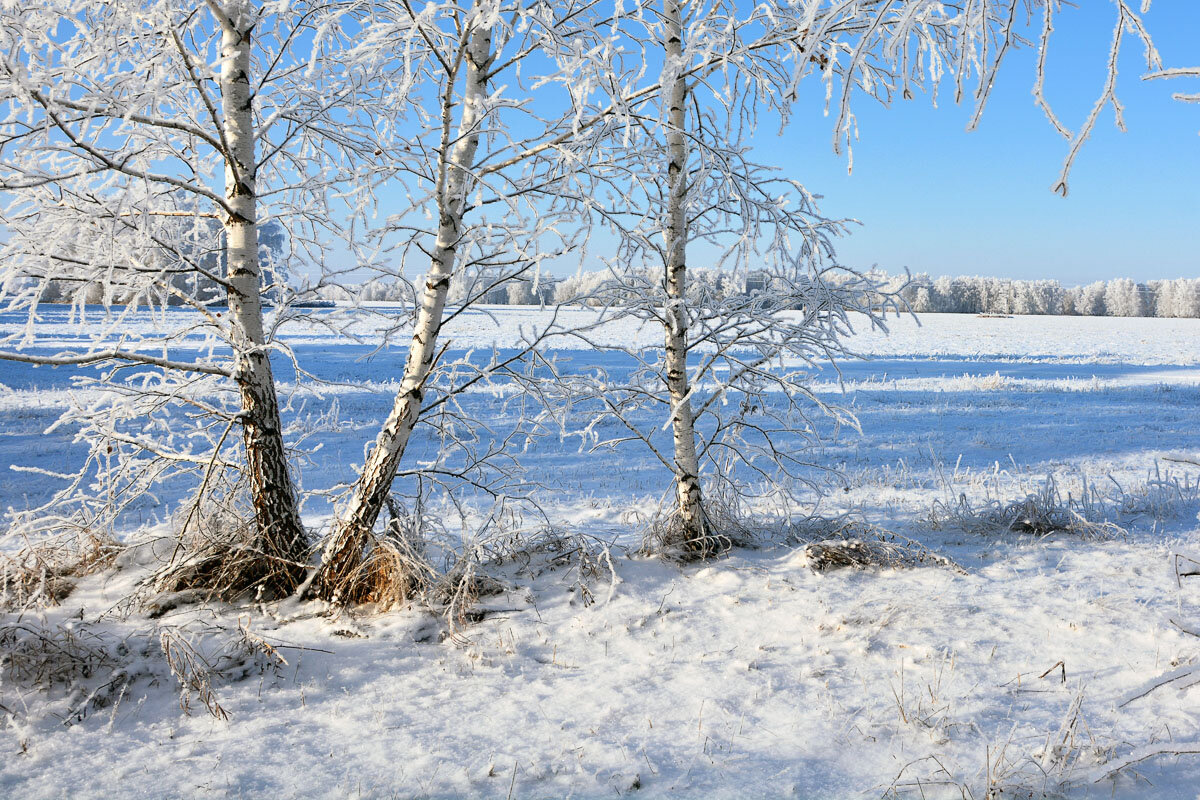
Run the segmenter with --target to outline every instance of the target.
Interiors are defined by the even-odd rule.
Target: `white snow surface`
[[[1199,327],[1196,319],[1066,316],[1027,316],[987,317],[962,314],[890,315],[885,330],[873,329],[865,317],[851,317],[854,333],[848,340],[851,349],[867,357],[954,358],[988,358],[1061,362],[1200,365],[1200,342],[1195,335]],[[412,308],[394,303],[366,303],[360,309],[312,309],[283,324],[280,337],[293,345],[319,344],[333,346],[358,340],[373,344],[386,332],[393,344],[406,345],[407,320]],[[176,309],[153,313],[143,311],[124,316],[88,307],[83,317],[66,307],[44,307],[35,328],[39,347],[54,347],[78,343],[82,330],[113,329],[131,341],[179,327],[179,319],[190,312]],[[550,310],[523,306],[475,306],[458,315],[441,330],[443,339],[459,349],[516,346],[524,337],[549,325]],[[634,347],[661,347],[661,329],[629,319],[607,322],[588,335],[600,344]],[[602,313],[586,307],[560,307],[557,321],[561,328],[577,328],[595,323]],[[11,336],[26,330],[25,316],[0,315],[0,335]],[[570,341],[562,339],[556,345],[570,349]]]
[[[526,463],[547,485],[545,504],[560,529],[612,544],[596,575],[581,582],[578,566],[555,567],[545,553],[512,554],[493,568],[507,591],[481,600],[482,619],[449,631],[445,621],[424,610],[334,612],[317,603],[179,608],[158,619],[113,613],[163,543],[131,550],[122,569],[87,578],[59,607],[25,612],[19,624],[63,625],[125,646],[129,690],[81,719],[63,715],[80,697],[16,682],[0,655],[0,797],[421,797],[1178,798],[1200,797],[1200,636],[1200,577],[1177,577],[1177,555],[1200,559],[1198,468],[1169,459],[1193,459],[1200,446],[1200,320],[932,315],[890,321],[891,335],[860,331],[851,346],[871,359],[815,375],[819,392],[852,407],[862,424],[810,457],[837,470],[817,511],[829,517],[848,512],[954,559],[964,572],[938,566],[814,572],[801,547],[776,536],[707,564],[682,566],[635,555],[639,522],[669,486],[669,476],[637,450],[582,454],[576,441],[530,448]],[[308,324],[284,331],[302,361],[345,377],[345,385],[312,390],[312,399],[337,399],[347,422],[305,469],[305,488],[332,486],[357,462],[387,410],[402,347],[362,360],[362,345]],[[70,400],[69,372],[1,368],[0,502],[18,508],[36,501],[46,479],[6,468],[29,463],[60,469],[81,452],[68,433],[40,434]],[[1037,491],[1048,474],[1073,498],[1091,485],[1127,534],[1112,540],[965,531],[927,523],[933,503],[1011,501]],[[212,718],[194,695],[185,714],[177,687],[161,660],[156,630],[179,626],[210,658],[236,636],[239,624],[276,645],[287,665],[253,662],[213,685],[228,720]],[[512,346],[548,312],[499,308],[458,319],[450,335],[458,348]],[[38,330],[39,346],[66,346],[79,331],[66,319],[47,319]],[[596,334],[656,346],[654,332],[616,326]],[[167,532],[166,510],[127,535],[134,542]],[[326,509],[314,503],[308,512],[314,528],[324,524]],[[380,321],[353,321],[363,337]],[[587,364],[587,349],[568,355]]]

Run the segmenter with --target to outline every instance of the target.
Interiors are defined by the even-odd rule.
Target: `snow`
[[[1198,320],[1121,317],[1047,316],[982,317],[966,314],[922,314],[919,318],[909,315],[888,318],[888,331],[872,330],[865,320],[853,318],[854,335],[848,340],[853,351],[871,358],[958,359],[1078,364],[1200,365],[1200,343],[1197,339]],[[282,338],[292,346],[347,346],[357,341],[373,345],[381,333],[389,332],[392,345],[406,346],[410,307],[394,303],[365,303],[361,309],[311,309],[282,325]],[[517,346],[523,336],[548,325],[549,311],[530,306],[475,306],[449,321],[442,333],[457,349]],[[189,311],[179,309],[117,317],[88,308],[88,324],[116,327],[132,341],[176,328]],[[41,307],[36,330],[40,346],[48,349],[77,344],[83,336],[79,318],[69,307]],[[662,346],[660,329],[628,319],[602,324],[591,337],[602,345],[621,345],[633,348]],[[582,307],[565,307],[559,311],[558,324],[566,330],[596,323],[602,314],[598,310]],[[0,336],[14,336],[24,331],[24,315],[0,314]]]
[[[419,610],[335,615],[316,604],[176,609],[158,620],[107,615],[140,574],[136,565],[87,579],[60,607],[26,614],[23,621],[73,625],[136,644],[156,625],[183,626],[212,652],[243,624],[275,644],[287,662],[214,687],[229,720],[214,720],[194,698],[190,716],[152,646],[132,662],[145,670],[120,700],[69,726],[53,715],[66,708],[63,692],[16,687],[0,673],[0,797],[296,797],[951,797],[1020,796],[1200,798],[1200,639],[1182,629],[1200,630],[1200,578],[1176,579],[1174,553],[1200,557],[1196,468],[1163,459],[1192,457],[1200,446],[1200,320],[931,315],[890,321],[891,336],[861,330],[851,345],[872,359],[815,375],[820,396],[850,405],[862,424],[811,456],[820,465],[840,469],[818,511],[831,516],[848,510],[956,560],[965,574],[939,567],[815,573],[798,547],[779,541],[687,568],[633,555],[637,521],[668,486],[663,471],[636,449],[581,454],[577,440],[538,442],[524,456],[531,473],[545,484],[545,506],[561,529],[610,543],[614,582],[604,564],[582,591],[576,570],[551,567],[539,553],[512,556],[497,568],[509,591],[482,599],[483,620],[448,632],[445,622]],[[343,482],[388,409],[402,347],[360,361],[370,348],[310,324],[295,323],[283,332],[306,368],[347,385],[297,387],[312,409],[337,398],[345,426],[316,439],[322,446],[303,475],[309,490]],[[1052,474],[1064,496],[1094,486],[1129,536],[1100,542],[1065,536],[978,535],[927,523],[933,502],[1015,500],[1038,490]],[[41,434],[70,398],[69,371],[2,366],[0,468],[19,463],[61,469],[82,451],[67,431]],[[450,337],[457,348],[510,347],[547,316],[536,309],[499,308],[458,318]],[[44,477],[2,469],[0,504],[22,508],[42,496]],[[624,343],[659,344],[653,334],[624,322],[596,333]],[[51,318],[44,333],[65,342],[78,331]],[[351,322],[364,336],[385,322],[364,317]],[[328,508],[310,501],[309,522],[320,526]],[[471,401],[486,413],[499,399],[482,392]],[[162,514],[135,535],[165,531]],[[577,349],[563,354],[585,365],[594,354]]]

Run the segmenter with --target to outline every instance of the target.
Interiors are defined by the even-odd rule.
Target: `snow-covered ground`
[[[127,646],[146,673],[122,698],[79,721],[55,717],[79,700],[14,686],[0,665],[0,796],[289,797],[975,797],[1200,798],[1200,756],[1165,753],[1200,748],[1200,639],[1184,630],[1200,631],[1200,578],[1177,579],[1175,553],[1200,558],[1198,469],[1165,458],[1194,458],[1200,447],[1200,320],[934,315],[891,321],[891,335],[860,331],[850,345],[869,359],[815,375],[821,396],[851,406],[863,426],[811,455],[816,464],[841,470],[817,510],[828,516],[850,511],[866,522],[917,540],[962,566],[814,573],[800,547],[780,542],[686,569],[630,555],[638,518],[668,487],[668,475],[636,449],[581,454],[577,440],[535,442],[524,456],[529,473],[545,486],[544,507],[562,530],[614,543],[590,578],[575,565],[550,570],[546,553],[511,554],[497,568],[509,591],[482,600],[483,618],[446,636],[445,623],[418,609],[378,615],[331,615],[314,605],[171,612],[157,621],[108,614],[138,575],[135,567],[89,579],[59,607],[39,614],[50,625],[69,624]],[[311,440],[321,447],[303,473],[307,490],[344,482],[390,405],[404,348],[372,352],[366,341],[384,322],[363,318],[351,326],[364,342],[305,323],[284,330],[302,365],[335,385],[297,387],[310,414],[336,401],[345,425]],[[47,496],[46,478],[8,469],[11,464],[67,466],[84,452],[67,431],[42,434],[69,400],[69,372],[0,364],[0,504],[21,509]],[[928,522],[934,504],[1009,502],[1041,489],[1048,474],[1075,499],[1089,485],[1128,535],[1105,541],[973,532]],[[191,715],[181,713],[171,679],[137,645],[154,625],[184,625],[198,643],[215,648],[240,624],[277,645],[286,665],[262,657],[246,678],[214,687],[229,720],[214,720],[193,697]],[[538,310],[501,308],[459,317],[449,333],[456,349],[511,347],[546,317]],[[79,333],[64,311],[54,311],[38,327],[39,346],[66,345]],[[656,334],[625,324],[595,331],[596,338],[654,346]],[[131,336],[155,323],[140,317],[121,323]],[[499,399],[485,392],[471,401],[484,415]],[[564,350],[561,357],[589,364],[587,350]],[[313,501],[309,518],[319,526],[327,508]]]

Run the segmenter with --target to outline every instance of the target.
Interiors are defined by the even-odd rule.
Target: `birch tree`
[[[253,535],[239,544],[251,564],[242,587],[285,593],[295,588],[302,574],[309,547],[289,460],[270,355],[279,345],[264,314],[258,232],[267,214],[288,227],[291,238],[316,253],[337,229],[327,202],[328,189],[368,164],[375,147],[354,103],[370,103],[363,86],[340,75],[337,55],[345,45],[343,21],[360,30],[351,5],[207,0],[203,3],[58,0],[0,6],[4,58],[0,66],[0,186],[7,196],[2,267],[7,309],[27,312],[31,324],[25,336],[7,341],[0,358],[64,366],[97,366],[80,379],[102,397],[63,416],[92,445],[88,462],[50,508],[76,507],[81,525],[114,524],[124,509],[167,480],[193,480],[193,491],[212,490],[233,470],[243,476],[254,519]],[[37,299],[50,280],[79,286],[73,297],[83,339],[55,353],[38,346]],[[130,326],[138,308],[162,308],[171,299],[196,311],[181,328],[163,313],[152,328]],[[180,289],[181,277],[221,286],[227,308],[216,307]],[[211,238],[210,219],[222,226],[223,257],[215,260],[196,255],[222,246]],[[101,287],[101,310],[83,306],[87,286]],[[242,458],[230,457],[227,445],[240,438]]]
[[[649,80],[644,48],[622,49],[631,42],[623,26],[639,24],[645,8],[588,2],[512,4],[483,0],[467,7],[454,2],[391,6],[389,33],[398,72],[413,84],[427,87],[424,95],[406,92],[407,112],[388,155],[399,164],[397,179],[437,225],[433,231],[412,222],[413,214],[398,214],[390,227],[402,236],[400,254],[428,259],[428,272],[413,292],[412,337],[398,395],[324,547],[322,562],[310,585],[310,595],[346,601],[370,541],[372,531],[416,427],[428,409],[444,404],[453,387],[431,385],[445,323],[494,288],[536,272],[541,259],[572,249],[586,254],[586,231],[596,205],[589,200],[609,157],[604,142],[630,134],[631,120],[662,97],[662,84]],[[713,49],[688,67],[688,74],[719,68],[732,54]],[[552,336],[581,337],[582,331],[558,329],[551,323],[523,346],[530,353]],[[452,281],[468,286],[464,303],[447,313],[446,300]],[[512,376],[510,359],[495,365]],[[487,218],[488,209],[496,209],[503,219]],[[476,370],[469,383],[484,377]]]
[[[858,128],[852,100],[860,95],[885,104],[952,83],[956,100],[974,104],[970,127],[977,126],[1006,53],[1023,43],[1022,14],[1035,12],[1040,28],[1034,95],[1052,122],[1071,142],[1056,189],[1064,194],[1071,165],[1105,103],[1120,109],[1113,88],[1123,33],[1127,30],[1143,39],[1150,68],[1158,61],[1139,17],[1119,1],[1105,87],[1093,112],[1075,134],[1062,126],[1044,95],[1046,54],[1059,4],[888,2],[765,4],[746,9],[728,3],[663,1],[657,11],[647,6],[644,33],[631,24],[625,31],[651,59],[659,51],[662,61],[658,115],[633,110],[628,117],[637,134],[627,144],[633,162],[615,178],[611,204],[592,208],[623,238],[623,249],[613,260],[609,284],[587,299],[664,326],[665,339],[661,362],[627,350],[636,365],[629,383],[599,382],[574,394],[591,397],[600,414],[617,416],[628,434],[594,443],[611,447],[633,439],[649,447],[675,476],[672,509],[655,529],[659,545],[691,557],[708,555],[729,543],[702,492],[703,475],[718,488],[738,482],[737,474],[769,484],[779,476],[798,478],[804,446],[817,440],[822,426],[808,411],[820,408],[837,426],[854,423],[853,417],[823,402],[808,388],[814,367],[850,355],[841,343],[853,318],[863,325],[883,324],[875,309],[897,299],[867,275],[833,269],[832,239],[845,225],[822,217],[804,186],[774,180],[768,166],[751,162],[748,141],[762,114],[786,122],[793,116],[803,82],[824,83],[827,111],[833,118],[833,148],[850,156]],[[688,244],[703,244],[709,259],[741,275],[747,290],[741,298],[691,297],[688,284]],[[672,439],[666,448],[645,418],[646,405],[663,405]],[[641,266],[647,259],[661,264],[661,282],[646,282]],[[660,153],[661,173],[647,172],[646,151]],[[768,289],[755,300],[750,285],[756,281]],[[743,480],[726,498],[747,491]]]
[[[462,234],[463,216],[486,110],[488,74],[495,57],[492,40],[498,7],[479,7],[461,22],[459,38],[443,57],[445,72],[441,118],[442,130],[435,202],[438,227],[420,297],[419,306],[399,392],[344,510],[339,514],[338,527],[324,550],[318,591],[335,597],[341,582],[333,576],[346,574],[357,565],[365,534],[371,531],[390,491],[397,468],[422,408],[425,386],[435,358],[446,299]],[[461,101],[455,102],[459,72],[463,73]],[[452,115],[456,104],[462,109],[455,129]],[[428,30],[422,29],[423,38],[432,38]],[[415,27],[423,24],[414,18]]]
[[[691,132],[673,126],[689,98],[688,81],[706,89],[734,122],[721,130],[730,138],[710,151],[735,150],[762,105],[787,118],[800,81],[812,72],[826,84],[835,118],[835,147],[849,149],[855,124],[849,101],[857,90],[889,103],[894,96],[911,97],[914,85],[936,85],[947,71],[953,72],[959,92],[974,69],[982,71],[976,105],[985,105],[996,67],[1013,42],[1017,5],[866,0],[838,3],[763,4],[744,11],[723,3],[637,4],[601,11],[599,3],[509,5],[492,0],[465,7],[455,3],[401,4],[390,9],[394,51],[409,79],[438,87],[434,113],[414,106],[411,116],[429,122],[420,134],[401,136],[406,181],[430,186],[426,201],[437,227],[421,244],[423,231],[404,222],[395,226],[431,265],[414,293],[413,335],[397,399],[325,546],[312,593],[331,599],[341,596],[362,555],[428,398],[450,284],[467,270],[467,253],[486,229],[491,235],[481,254],[518,269],[492,269],[484,286],[499,286],[536,261],[537,235],[515,221],[513,198],[534,196],[584,209],[611,222],[619,215],[598,208],[579,187],[610,166],[605,136],[620,131],[626,138],[648,118],[646,108],[659,104],[664,111],[655,122],[669,139],[677,171]],[[671,220],[661,229],[667,271],[666,379],[674,399],[671,412],[681,513],[692,529],[698,523],[697,456],[689,454],[689,382],[681,366],[689,347],[679,299],[687,295],[685,244],[690,235],[682,198],[688,184],[684,169],[671,182],[677,194],[655,218]],[[502,116],[528,107],[528,100],[502,97],[505,75],[534,92],[557,86],[569,100],[564,114],[542,112],[536,121],[527,113],[516,126]],[[635,28],[647,23],[670,26],[673,17],[691,32],[689,47],[667,35],[655,50]],[[493,202],[510,213],[500,226],[472,225],[467,218]],[[659,81],[645,80],[654,62],[664,63]],[[629,180],[629,167],[616,167],[617,181]],[[646,236],[634,230],[632,239],[645,243]],[[480,151],[481,137],[493,145]]]
[[[645,53],[661,57],[657,113],[630,113],[629,164],[613,175],[612,205],[591,207],[622,237],[623,247],[613,260],[612,281],[596,297],[617,314],[628,314],[664,328],[662,360],[627,350],[636,365],[626,384],[602,380],[572,387],[573,395],[590,397],[598,414],[618,417],[627,434],[593,443],[611,447],[634,439],[649,447],[674,476],[672,508],[655,529],[659,545],[686,557],[707,557],[729,543],[729,519],[704,498],[703,477],[737,487],[728,498],[745,491],[744,476],[796,475],[804,445],[817,437],[810,407],[828,412],[838,424],[854,419],[821,401],[807,386],[817,364],[847,353],[841,344],[855,310],[871,325],[883,322],[872,309],[875,285],[853,272],[832,275],[832,241],[845,224],[822,216],[803,185],[778,178],[751,158],[746,140],[763,108],[786,117],[800,78],[812,68],[832,83],[835,76],[869,85],[878,96],[928,80],[923,71],[936,68],[950,38],[946,18],[935,4],[922,3],[908,14],[874,21],[872,13],[887,14],[889,4],[844,4],[832,10],[814,2],[801,7],[739,9],[736,4],[663,1],[660,10],[648,11],[644,36],[631,25],[627,31]],[[854,37],[875,39],[883,28],[922,55],[920,64],[882,68],[880,57],[839,64],[845,40]],[[745,290],[726,297],[689,291],[688,246],[702,242],[715,266],[737,272]],[[661,443],[645,411],[661,403],[671,442]],[[661,264],[661,280],[648,282],[641,267],[647,260]],[[751,272],[763,276],[763,292],[750,291]],[[659,153],[657,175],[645,153]]]
[[[555,336],[574,336],[553,318],[527,339],[516,356],[495,357],[482,369],[464,358],[440,367],[455,379],[438,385],[434,368],[448,344],[442,338],[442,327],[493,290],[515,280],[529,281],[536,289],[541,262],[572,251],[583,252],[587,218],[575,212],[589,166],[586,156],[605,135],[616,104],[653,96],[648,90],[630,98],[623,92],[624,76],[612,67],[614,46],[602,33],[606,12],[592,0],[522,3],[479,0],[473,4],[427,3],[417,9],[406,3],[391,8],[389,32],[396,68],[424,91],[405,96],[411,104],[388,152],[401,166],[395,179],[414,200],[412,207],[394,215],[388,233],[400,236],[400,257],[428,260],[425,275],[413,289],[415,310],[411,320],[411,341],[395,401],[324,546],[321,565],[312,577],[310,595],[343,602],[355,600],[354,585],[375,525],[418,424],[433,413],[443,411],[461,389],[497,375],[520,381],[516,363]],[[464,299],[449,310],[446,301],[453,282]],[[494,452],[467,460],[478,467]],[[421,213],[436,224],[431,230],[419,222]]]

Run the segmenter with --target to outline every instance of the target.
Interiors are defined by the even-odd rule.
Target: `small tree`
[[[439,335],[446,322],[516,279],[536,287],[542,260],[580,246],[585,230],[561,231],[560,220],[574,218],[567,208],[582,163],[577,153],[604,130],[599,123],[612,113],[589,98],[608,74],[607,45],[596,35],[597,6],[589,2],[509,4],[493,0],[479,0],[464,7],[456,2],[426,3],[418,13],[407,3],[386,7],[378,20],[377,39],[387,44],[402,103],[390,104],[395,135],[388,152],[414,204],[391,219],[387,233],[403,235],[402,253],[427,259],[428,271],[412,292],[411,342],[394,404],[324,545],[321,565],[313,577],[310,594],[332,600],[353,600],[353,583],[416,426],[436,408],[441,421],[454,393],[498,374],[519,378],[515,364],[555,330],[553,321],[516,356],[494,357],[484,368],[463,359],[443,366],[459,383],[436,386],[435,364],[446,346]],[[467,457],[471,482],[495,493],[482,473],[498,451]],[[547,97],[536,109],[525,96],[509,100],[503,80]],[[441,430],[447,448],[465,443],[450,429]],[[461,303],[447,311],[452,286]],[[418,220],[422,213],[437,226],[431,231]],[[432,476],[455,471],[430,469]],[[503,220],[487,218],[492,208]]]
[[[413,334],[398,395],[349,498],[339,512],[312,586],[313,595],[345,599],[415,428],[429,408],[442,404],[447,395],[431,391],[442,326],[450,317],[510,281],[536,276],[537,265],[547,254],[540,239],[558,237],[560,251],[573,247],[584,253],[587,221],[604,212],[590,197],[609,158],[604,142],[633,136],[641,110],[663,95],[664,84],[636,85],[646,74],[646,62],[624,56],[619,48],[628,43],[622,25],[640,25],[645,7],[604,11],[592,3],[509,5],[493,0],[481,0],[465,8],[456,3],[429,3],[418,14],[406,4],[390,9],[388,33],[377,39],[404,44],[392,49],[406,83],[433,88],[426,97],[439,109],[432,114],[419,105],[419,94],[405,90],[411,114],[390,154],[402,164],[398,177],[422,188],[411,193],[421,199],[437,230],[429,231],[402,214],[393,220],[392,230],[406,235],[403,249],[429,258],[429,271],[414,292]],[[496,87],[504,76],[545,96],[536,110],[524,97],[508,101]],[[687,69],[690,75],[719,70],[730,62],[730,53],[711,49]],[[581,336],[580,330],[552,330],[552,324],[527,343],[526,353],[552,335]],[[495,205],[506,214],[502,222],[469,219]],[[462,306],[446,314],[451,286],[466,297]],[[557,225],[562,217],[575,231],[567,242]],[[483,377],[471,366],[458,362],[474,383]],[[496,364],[512,377],[511,358]]]
[[[644,31],[624,29],[636,53],[662,54],[658,116],[630,112],[632,160],[613,172],[615,206],[592,206],[621,236],[625,247],[613,262],[611,283],[584,301],[610,303],[620,312],[662,324],[666,338],[660,362],[629,350],[637,365],[629,384],[596,383],[591,395],[604,413],[617,416],[629,434],[600,444],[637,440],[649,447],[674,474],[675,500],[658,542],[687,556],[704,556],[723,545],[721,533],[711,524],[702,489],[703,460],[717,484],[733,479],[736,471],[763,477],[774,471],[795,475],[795,438],[813,440],[818,428],[798,399],[805,398],[845,423],[853,419],[820,402],[807,386],[810,365],[847,353],[840,343],[853,311],[862,312],[862,324],[882,324],[874,309],[891,296],[869,276],[848,273],[835,278],[825,266],[832,257],[829,239],[841,226],[820,216],[804,188],[795,183],[787,194],[770,180],[766,169],[749,161],[745,141],[766,106],[787,121],[801,81],[810,76],[823,82],[834,113],[834,150],[849,152],[857,127],[850,103],[857,90],[885,103],[952,79],[959,99],[978,70],[973,128],[983,111],[1004,55],[1020,41],[1018,0],[1001,4],[894,2],[764,4],[748,9],[731,3],[663,0],[660,11],[648,5],[636,19],[645,22]],[[772,291],[751,302],[725,302],[711,294],[693,301],[688,282],[687,247],[703,241],[718,264],[748,272],[768,266]],[[1045,56],[1058,4],[1044,5],[1035,91],[1051,120],[1073,141],[1057,188],[1065,194],[1069,168],[1095,122],[1095,111],[1074,136],[1061,126],[1042,94]],[[1157,63],[1139,18],[1120,1],[1107,83],[1096,108],[1114,103],[1115,59],[1127,26],[1147,43],[1147,64]],[[667,449],[641,419],[647,404],[663,404],[673,439]],[[985,284],[980,307],[1013,310],[1012,286]],[[636,264],[644,259],[662,264],[661,281],[645,283]],[[663,172],[655,173],[645,152],[658,152]],[[1044,297],[1021,298],[1024,306],[1042,308]]]
[[[832,240],[844,224],[821,216],[811,195],[798,183],[776,179],[767,168],[750,160],[745,142],[765,105],[787,118],[798,81],[813,68],[831,84],[842,80],[841,120],[849,120],[849,88],[860,82],[881,99],[925,80],[922,66],[909,67],[910,46],[936,63],[951,42],[939,4],[846,4],[829,10],[818,3],[744,10],[729,2],[691,3],[663,0],[660,13],[646,12],[644,34],[631,25],[626,33],[641,52],[662,53],[658,115],[633,115],[620,169],[612,170],[615,206],[592,206],[622,237],[623,247],[612,262],[610,283],[589,300],[664,327],[662,359],[626,349],[636,365],[628,382],[594,381],[587,392],[601,415],[615,415],[629,435],[595,443],[602,447],[633,439],[649,447],[674,476],[673,509],[656,529],[657,544],[687,557],[705,557],[728,543],[728,520],[721,522],[703,493],[703,476],[742,495],[747,477],[798,476],[803,443],[815,441],[820,426],[810,415],[813,407],[828,412],[839,425],[854,418],[821,401],[808,385],[812,367],[847,352],[840,342],[849,329],[851,312],[861,312],[868,324],[881,324],[876,282],[854,272],[831,270]],[[741,271],[743,284],[762,284],[733,296],[694,290],[689,283],[688,247],[705,243],[716,267]],[[669,447],[660,442],[644,413],[661,403],[672,435]],[[661,265],[660,279],[646,280],[642,263]],[[659,154],[661,172],[648,171],[647,151]]]

